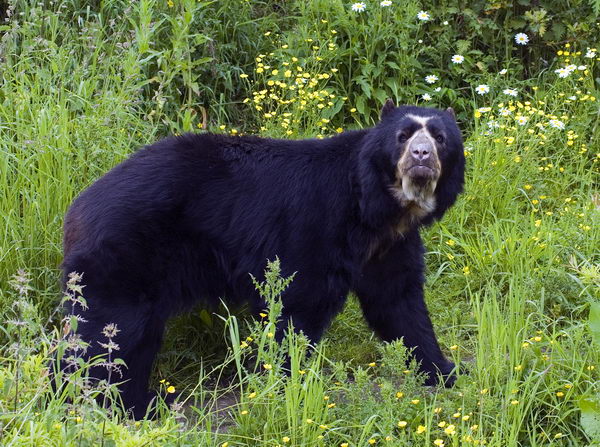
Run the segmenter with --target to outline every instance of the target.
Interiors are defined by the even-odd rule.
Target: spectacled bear
[[[278,337],[291,319],[294,327],[316,343],[352,291],[358,296],[366,320],[383,341],[403,339],[428,376],[427,384],[436,384],[440,374],[447,386],[453,382],[453,364],[445,359],[439,347],[424,300],[424,250],[418,228],[441,218],[462,190],[465,164],[461,134],[452,111],[412,106],[397,107],[389,100],[382,109],[380,122],[373,128],[344,132],[327,139],[284,140],[246,136],[191,134],[166,138],[135,153],[82,192],[69,209],[64,222],[64,282],[70,272],[82,273],[87,306],[77,332],[88,345],[88,358],[102,353],[102,328],[112,322],[121,330],[114,340],[121,347],[117,354],[127,363],[119,387],[124,404],[138,418],[144,417],[153,394],[148,391],[148,380],[168,318],[200,302],[217,303],[221,297],[231,304],[246,301],[257,312],[265,307],[252,284],[250,274],[261,278],[268,259],[281,258],[283,275],[297,274],[283,296],[283,318]],[[103,373],[94,370],[92,375],[101,380]]]

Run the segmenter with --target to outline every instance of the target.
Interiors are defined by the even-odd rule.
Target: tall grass
[[[599,158],[598,60],[573,41],[532,78],[523,79],[513,51],[499,44],[494,54],[507,54],[506,59],[490,62],[465,42],[452,43],[442,25],[444,8],[432,24],[417,23],[413,16],[424,5],[409,2],[404,10],[378,10],[369,2],[368,15],[358,16],[343,2],[163,2],[144,0],[127,5],[110,1],[95,5],[75,1],[46,3],[18,1],[0,30],[0,305],[0,444],[5,445],[416,445],[595,445],[600,437],[598,303],[600,299],[598,196]],[[93,397],[102,389],[81,389],[79,380],[59,393],[51,391],[47,367],[65,334],[55,311],[61,295],[58,286],[62,216],[77,193],[140,146],[169,134],[203,128],[231,132],[255,131],[273,137],[325,136],[373,120],[379,100],[391,93],[398,99],[428,105],[458,104],[461,127],[465,130],[468,168],[465,193],[442,221],[425,230],[428,269],[427,300],[443,349],[466,370],[453,389],[425,389],[401,342],[382,346],[366,327],[352,298],[319,347],[309,347],[303,337],[291,336],[279,347],[272,336],[280,308],[277,300],[288,281],[279,277],[276,263],[259,288],[272,307],[261,321],[247,322],[221,308],[222,319],[202,308],[176,321],[170,329],[152,382],[155,388],[183,392],[174,409],[160,403],[158,421],[129,422],[116,406],[105,412]],[[435,58],[464,51],[467,61],[459,67]],[[434,68],[441,79],[439,93],[420,79]],[[584,67],[561,79],[554,70],[571,64]],[[441,51],[430,59],[430,36],[440,36]],[[396,68],[386,63],[390,44],[397,51]],[[474,93],[478,83],[491,87],[487,95]],[[389,19],[407,25],[396,32]],[[292,368],[288,377],[282,370],[287,358]],[[503,93],[505,88],[516,89],[517,98]],[[507,74],[496,74],[495,67],[509,67]],[[426,103],[421,94],[430,93],[434,99]]]

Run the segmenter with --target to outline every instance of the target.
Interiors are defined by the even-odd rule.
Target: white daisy
[[[384,7],[388,7],[392,5],[392,1],[390,0],[384,0],[380,2],[380,6]]]
[[[581,65],[577,67],[578,70],[583,71],[587,69],[587,66],[583,65]]]
[[[554,128],[561,129],[561,130],[565,128],[565,124],[561,121],[556,119],[553,119],[549,121],[549,125]]]
[[[488,120],[487,126],[491,129],[500,127],[500,124],[495,120],[490,120],[489,122]]]
[[[553,71],[556,73],[557,73],[560,78],[565,78],[569,76],[571,72],[567,69],[563,67],[560,68]]]
[[[422,21],[429,21],[431,18],[430,14],[428,12],[424,11],[420,11],[417,15],[417,18]]]
[[[430,101],[432,99],[431,95],[430,95],[426,93],[422,95],[422,99],[426,101]]]
[[[464,62],[464,56],[457,54],[456,54],[452,56],[451,61],[455,64],[460,64]]]
[[[366,4],[363,2],[355,2],[357,3],[353,3],[351,6],[352,11],[357,12],[363,12],[366,8]]]
[[[595,49],[588,48],[586,53],[584,57],[589,58],[595,58],[597,53],[597,50]]]
[[[436,92],[440,92],[441,91],[441,87],[437,87],[433,90]]]
[[[425,79],[426,83],[431,84],[435,83],[439,78],[435,75],[429,75],[425,77]]]
[[[515,35],[515,42],[519,45],[526,45],[529,41],[529,37],[524,33],[519,33]]]
[[[571,72],[575,71],[577,68],[577,66],[573,64],[569,64],[571,65],[567,65],[565,68]]]
[[[569,96],[568,99],[573,101],[577,99],[577,97],[573,95],[574,96]]]
[[[506,116],[504,117],[511,115],[512,113],[508,108],[504,107],[499,110],[501,115],[502,116]]]
[[[490,90],[489,86],[484,84],[480,84],[482,85],[478,85],[475,89],[478,94],[483,95],[489,92]]]
[[[515,118],[515,119],[519,125],[523,126],[524,125],[527,123],[528,119],[527,117],[520,115],[516,117]]]
[[[518,94],[517,90],[513,89],[506,88],[508,89],[504,89],[503,92],[506,96],[507,95],[511,96],[516,97]]]
[[[443,24],[445,26],[449,25],[449,22],[448,21],[444,21]]]
[[[501,75],[507,74],[508,70],[505,68],[506,69],[502,69],[499,73]]]

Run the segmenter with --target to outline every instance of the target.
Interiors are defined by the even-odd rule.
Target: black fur
[[[421,222],[427,224],[442,217],[462,189],[464,165],[462,138],[452,115],[447,111],[405,106],[396,108],[387,104],[376,128],[345,132],[331,138],[290,141],[244,136],[238,137],[212,134],[188,135],[168,138],[141,150],[103,176],[76,199],[66,215],[63,270],[66,276],[71,271],[83,273],[84,295],[89,306],[78,332],[90,345],[87,356],[100,353],[101,330],[108,323],[116,323],[121,331],[115,340],[121,347],[117,353],[127,364],[121,387],[124,404],[142,418],[151,395],[146,387],[167,319],[201,301],[216,304],[221,296],[230,302],[248,301],[256,312],[264,307],[251,282],[249,273],[260,278],[268,259],[281,258],[284,276],[297,272],[294,280],[284,295],[284,316],[316,343],[353,289],[357,293],[370,326],[386,341],[402,337],[430,376],[429,383],[436,383],[438,371],[447,377],[454,366],[440,352],[423,298],[424,268],[422,244],[416,224],[401,237],[393,232],[396,222],[407,212],[388,189],[395,181],[395,167],[402,152],[396,138],[398,127],[407,124],[406,114],[433,116],[449,137],[440,152],[442,174],[436,189],[437,208]]]

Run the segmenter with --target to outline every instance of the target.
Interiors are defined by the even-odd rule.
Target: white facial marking
[[[416,122],[420,124],[421,124],[424,128],[426,124],[431,117],[423,117],[410,114],[408,114],[405,116]]]

